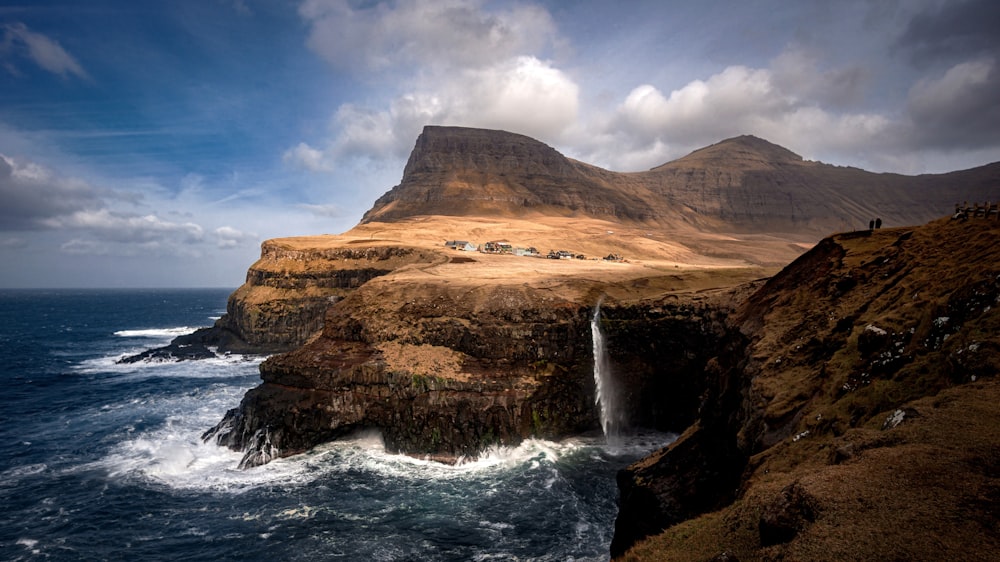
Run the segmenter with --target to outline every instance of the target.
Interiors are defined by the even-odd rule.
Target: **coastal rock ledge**
[[[361,430],[375,429],[381,432],[388,450],[448,462],[474,456],[493,445],[514,445],[528,437],[558,438],[598,430],[590,323],[599,287],[584,285],[563,292],[511,283],[466,283],[400,279],[400,275],[370,280],[328,308],[322,333],[294,351],[270,357],[260,367],[262,382],[203,437],[245,453],[241,467],[255,466]],[[719,335],[716,303],[726,299],[693,294],[638,306],[607,304],[602,313],[612,362],[623,374],[620,392],[630,406],[630,423],[665,430],[680,430],[694,418],[698,396],[703,389],[697,376],[707,358],[689,350],[710,348]],[[670,348],[672,339],[677,361],[666,362],[657,346]]]

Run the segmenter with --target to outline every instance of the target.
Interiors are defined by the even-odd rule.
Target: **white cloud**
[[[940,150],[957,144],[967,149],[1000,144],[1000,107],[994,100],[1000,80],[993,58],[956,65],[942,76],[929,78],[912,87],[907,104],[901,103],[897,83],[911,71],[879,69],[884,60],[873,60],[831,55],[807,36],[797,36],[764,65],[699,66],[695,78],[667,86],[652,78],[669,79],[671,74],[653,75],[646,84],[608,84],[603,77],[614,73],[590,74],[586,63],[571,71],[549,56],[563,46],[555,20],[544,8],[524,3],[505,10],[481,0],[407,0],[358,3],[341,0],[305,0],[299,14],[310,27],[309,47],[334,67],[361,75],[380,94],[333,107],[329,137],[289,148],[283,156],[288,165],[312,172],[344,170],[348,160],[400,163],[406,158],[423,126],[433,124],[504,129],[534,137],[584,161],[619,170],[646,169],[728,137],[750,133],[785,146],[807,158],[906,172],[926,171],[911,164],[900,166],[902,156],[912,149]],[[882,103],[890,109],[873,109]]]
[[[45,230],[70,234],[74,237],[60,246],[63,253],[94,255],[138,255],[144,252],[178,255],[190,255],[192,247],[206,243],[204,229],[196,222],[167,220],[154,213],[141,214],[131,210],[140,199],[134,194],[96,187],[81,179],[65,176],[46,166],[0,154],[0,198],[4,203],[0,208],[0,231]],[[247,235],[238,235],[236,230],[221,230],[213,239],[221,246],[229,247],[245,241]],[[202,178],[189,175],[181,181],[187,191],[200,191]],[[11,243],[3,245],[9,249],[25,248],[24,244]],[[168,212],[164,201],[159,201],[156,206],[160,212]]]
[[[308,211],[315,215],[315,216],[329,218],[341,218],[345,215],[344,211],[340,206],[329,204],[325,205],[309,204],[301,204],[297,206]]]
[[[111,253],[107,244],[91,240],[77,239],[73,239],[63,243],[60,247],[60,251],[67,254],[74,255],[85,255],[98,256],[107,255]]]
[[[73,229],[82,230],[101,240],[125,243],[146,243],[157,240],[168,240],[175,243],[190,244],[201,242],[205,237],[202,227],[194,223],[177,223],[164,220],[154,214],[142,215],[116,212],[106,209],[79,211],[72,214],[46,220],[44,224],[54,229]]]
[[[298,12],[311,26],[308,44],[317,53],[336,67],[366,72],[416,66],[427,68],[473,68],[498,62],[518,55],[537,52],[555,40],[555,26],[547,11],[532,5],[517,5],[505,10],[488,11],[480,0],[405,0],[369,3],[359,7],[346,0],[305,0]]]
[[[806,157],[828,151],[854,150],[880,141],[892,123],[884,116],[873,113],[835,111],[817,101],[811,90],[790,79],[793,74],[803,78],[810,76],[833,80],[837,73],[822,75],[797,56],[780,57],[775,63],[782,68],[779,74],[770,68],[728,67],[704,80],[694,80],[666,95],[655,86],[647,84],[634,88],[617,107],[615,118],[610,120],[600,134],[610,142],[591,148],[591,155],[618,169],[641,169],[658,165],[700,147],[742,134],[753,134],[800,152]],[[845,99],[854,94],[845,93],[841,96]]]
[[[776,88],[800,101],[810,100],[824,107],[845,108],[856,105],[863,100],[864,91],[870,80],[870,71],[859,65],[854,65],[826,70],[822,70],[820,57],[800,49],[788,49],[773,60],[770,65],[772,80]]]
[[[22,249],[28,247],[28,241],[21,237],[4,237],[0,239],[0,249]]]
[[[3,41],[0,45],[0,57],[6,58],[6,54],[19,54],[27,58],[45,70],[64,77],[72,74],[80,78],[87,78],[87,73],[75,58],[70,54],[56,41],[42,34],[31,31],[22,23],[14,23],[3,26],[4,36]]]
[[[223,226],[215,229],[214,234],[217,246],[224,249],[235,248],[248,245],[256,245],[258,238],[255,234],[244,232],[229,226]]]
[[[445,100],[441,120],[487,128],[504,128],[541,138],[554,138],[576,121],[579,108],[579,87],[565,74],[549,64],[529,56],[521,56],[484,69],[469,70],[459,81],[448,84],[444,92]]]
[[[309,47],[336,67],[375,76],[392,70],[392,82],[398,86],[385,105],[343,103],[333,111],[330,138],[317,144],[300,143],[283,153],[286,164],[309,171],[323,172],[340,167],[345,159],[396,161],[405,159],[424,125],[439,124],[505,129],[548,140],[555,139],[576,121],[579,110],[579,89],[572,78],[539,55],[560,43],[552,17],[544,8],[524,3],[500,10],[479,0],[401,0],[397,2],[378,2],[361,7],[343,0],[306,0],[299,13],[310,25]]]
[[[568,76],[548,63],[530,56],[521,56],[480,69],[467,69],[453,75],[414,81],[412,90],[399,96],[384,110],[347,103],[337,109],[334,119],[335,132],[326,150],[320,150],[302,143],[285,153],[285,161],[315,172],[332,169],[331,158],[339,160],[345,158],[404,159],[424,125],[435,124],[504,129],[546,140],[556,139],[577,121],[579,109],[579,88]]]
[[[729,67],[705,81],[695,80],[665,96],[652,85],[639,86],[630,92],[618,110],[620,118],[618,126],[623,127],[647,143],[666,136],[676,139],[691,139],[698,143],[708,139],[718,139],[722,132],[743,129],[756,125],[760,120],[779,115],[789,107],[789,99],[775,91],[769,71],[738,66]]]
[[[298,145],[285,151],[282,158],[285,163],[297,168],[315,172],[328,172],[334,169],[332,160],[322,151],[312,147],[304,142],[300,142]]]
[[[399,142],[404,140],[401,136],[409,128],[405,126],[410,116],[408,104],[393,103],[388,111],[381,111],[352,104],[344,104],[337,109],[334,119],[336,128],[339,132],[331,144],[333,156],[338,159],[346,157],[373,157],[377,159],[399,156]]]

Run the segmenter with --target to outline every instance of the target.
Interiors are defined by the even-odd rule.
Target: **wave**
[[[139,377],[215,378],[222,377],[245,376],[249,368],[256,374],[256,368],[267,356],[234,354],[220,354],[213,358],[184,361],[141,361],[133,363],[117,363],[120,359],[133,355],[142,349],[133,349],[127,351],[105,356],[84,360],[74,366],[74,371],[82,374],[125,375]]]
[[[185,327],[161,328],[140,329],[132,330],[120,330],[113,333],[116,336],[126,338],[147,338],[170,339],[176,337],[193,333],[200,328],[183,326]]]
[[[47,470],[48,466],[44,463],[35,463],[17,466],[14,466],[0,473],[0,488],[14,488],[25,478],[41,474]]]
[[[199,439],[201,433],[221,418],[225,410],[221,408],[212,415],[202,416],[198,424],[178,418],[170,419],[164,427],[124,441],[105,462],[111,477],[135,477],[178,489],[241,493],[255,488],[277,484],[292,488],[309,485],[317,479],[332,475],[365,473],[386,480],[409,481],[492,480],[496,475],[517,471],[552,471],[564,456],[583,455],[589,460],[604,456],[618,456],[606,448],[602,438],[573,438],[557,442],[531,438],[514,447],[494,447],[476,459],[463,460],[453,465],[387,451],[379,433],[371,431],[321,445],[305,453],[275,460],[265,465],[243,470],[237,469],[243,454]],[[629,442],[628,454],[637,457],[670,443],[676,435],[657,432]]]
[[[309,451],[246,470],[237,469],[243,454],[200,440],[203,432],[218,423],[228,409],[235,407],[248,389],[257,383],[257,367],[264,357],[231,355],[204,360],[167,363],[116,364],[113,357],[81,362],[77,370],[111,376],[110,381],[151,377],[184,379],[191,381],[166,392],[149,394],[102,405],[93,413],[118,426],[116,441],[95,464],[111,478],[133,480],[176,489],[236,493],[276,484],[285,487],[305,486],[325,475],[364,474],[410,482],[426,480],[444,481],[485,480],[513,471],[549,471],[559,463],[603,461],[613,457],[639,456],[672,442],[677,436],[663,433],[638,433],[624,437],[612,447],[600,436],[581,436],[558,441],[528,439],[516,446],[491,448],[475,458],[460,459],[454,466],[386,450],[380,432],[370,431],[315,447]],[[209,385],[191,379],[214,380]]]
[[[344,442],[335,442],[315,448],[315,454],[334,454],[351,468],[369,471],[388,477],[407,479],[434,478],[438,479],[463,478],[494,472],[523,468],[533,469],[556,464],[567,458],[582,455],[592,458],[599,456],[621,457],[626,456],[641,456],[671,443],[677,438],[676,434],[649,431],[623,436],[618,444],[608,445],[603,437],[578,436],[558,441],[530,438],[515,446],[493,446],[475,458],[461,458],[453,466],[424,458],[394,453],[386,451],[378,434],[363,435]]]
[[[74,470],[102,470],[112,479],[167,486],[169,488],[214,491],[239,492],[289,476],[298,467],[283,467],[280,462],[264,471],[242,471],[236,469],[243,454],[201,440],[201,434],[220,420],[227,410],[237,405],[244,394],[256,381],[244,367],[240,370],[245,379],[228,383],[218,383],[192,391],[169,395],[156,394],[104,406],[94,415],[113,415],[120,425],[117,431],[118,441],[98,460],[78,466]],[[158,420],[153,427],[137,430],[137,423],[130,420],[147,423]],[[203,368],[216,377],[220,376],[219,369]],[[184,362],[189,366],[200,362]]]

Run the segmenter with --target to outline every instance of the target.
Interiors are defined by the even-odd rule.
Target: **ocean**
[[[635,433],[610,444],[599,434],[555,442],[531,439],[516,447],[495,449],[475,460],[451,466],[386,452],[377,433],[362,434],[248,470],[237,470],[241,454],[201,441],[200,435],[240,402],[245,391],[258,384],[261,357],[230,355],[194,362],[116,364],[117,358],[169,342],[172,337],[209,325],[224,312],[229,289],[184,290],[0,290],[0,559],[7,560],[450,560],[607,560],[617,507],[616,471],[674,438],[662,433]]]

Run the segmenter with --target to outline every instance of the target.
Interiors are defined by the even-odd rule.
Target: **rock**
[[[261,258],[249,268],[245,283],[228,298],[226,314],[212,327],[201,329],[192,334],[177,337],[169,345],[124,358],[121,363],[149,360],[173,361],[212,358],[218,353],[271,354],[293,350],[321,331],[327,308],[370,280],[388,274],[397,269],[415,263],[434,264],[442,259],[433,252],[403,245],[354,245],[346,248],[323,243],[322,236],[305,248],[276,239],[262,243]]]
[[[192,333],[176,337],[166,346],[152,349],[133,355],[124,357],[118,360],[118,364],[128,364],[143,361],[165,361],[169,362],[176,361],[206,359],[216,357],[216,352],[209,347],[218,342],[216,329],[212,328],[202,328]]]
[[[295,351],[271,357],[261,365],[263,385],[247,393],[239,408],[231,412],[206,437],[238,450],[251,452],[264,430],[277,456],[292,454],[361,429],[380,429],[388,450],[438,459],[472,458],[491,445],[513,445],[528,437],[559,438],[599,429],[593,374],[594,359],[589,324],[593,305],[550,296],[549,290],[520,286],[454,286],[389,280],[365,285],[329,308],[322,334]],[[690,423],[704,387],[697,376],[707,358],[689,350],[712,348],[714,307],[700,300],[657,303],[658,313],[650,313],[647,306],[605,304],[602,310],[611,362],[625,399],[631,404],[628,423],[665,430],[678,429]],[[676,351],[676,361],[665,361],[660,345]]]
[[[749,452],[738,436],[739,431],[748,425],[748,411],[740,412],[746,382],[740,375],[741,362],[730,364],[729,359],[742,357],[738,350],[746,349],[746,340],[737,332],[731,332],[714,346],[718,352],[723,349],[726,353],[706,363],[705,369],[706,385],[697,417],[698,421],[670,446],[621,470],[617,476],[619,491],[619,512],[611,545],[612,558],[622,556],[635,543],[672,525],[729,504],[736,495]]]
[[[755,557],[798,559],[837,558],[859,550],[848,542],[842,551],[826,552],[822,535],[799,539],[819,515],[819,505],[837,505],[824,515],[824,528],[850,528],[878,557],[915,556],[929,559],[966,558],[962,552],[990,550],[969,547],[971,537],[983,534],[985,526],[966,530],[963,520],[947,520],[930,511],[931,540],[922,542],[926,528],[897,529],[903,517],[922,517],[921,505],[962,505],[954,490],[974,481],[980,494],[992,489],[995,473],[956,459],[977,458],[998,444],[989,408],[998,390],[987,370],[996,363],[1000,329],[996,268],[983,266],[1000,260],[996,222],[960,223],[943,219],[915,228],[877,231],[869,236],[836,235],[823,240],[749,296],[727,320],[729,343],[706,363],[707,391],[695,423],[672,447],[633,464],[619,474],[620,508],[612,546],[614,556],[624,555],[632,544],[682,521],[700,518],[685,530],[707,528],[712,541],[745,541],[742,529],[755,525],[763,551],[752,551]],[[760,491],[776,477],[797,480],[774,497]],[[846,290],[831,290],[831,280],[851,277],[865,280]],[[926,421],[929,416],[943,415],[945,407],[956,412],[948,423]],[[684,541],[672,535],[671,554],[684,553]],[[998,544],[996,529],[985,531],[986,545]],[[879,543],[881,536],[894,537],[890,547]],[[933,470],[912,464],[916,455]]]
[[[802,530],[816,519],[817,512],[815,499],[811,497],[799,483],[795,482],[782,490],[770,503],[766,504],[760,516],[758,528],[761,547],[765,547],[789,542]]]

